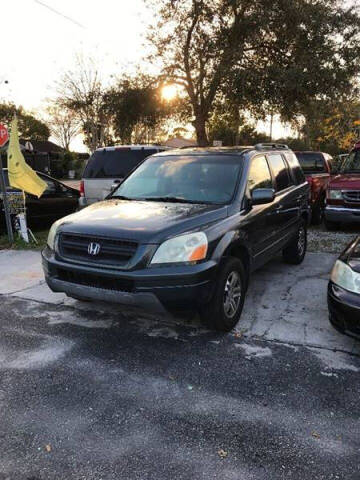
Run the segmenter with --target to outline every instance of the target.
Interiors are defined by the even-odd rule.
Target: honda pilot
[[[148,158],[130,174],[106,200],[95,204],[55,222],[49,233],[47,245],[42,254],[46,282],[52,290],[80,300],[99,300],[150,306],[161,305],[167,309],[196,308],[209,327],[222,331],[230,331],[240,318],[251,273],[281,252],[285,261],[291,264],[301,264],[305,255],[307,243],[307,227],[309,216],[309,188],[295,154],[285,145],[259,144],[254,147],[180,150],[156,154]]]

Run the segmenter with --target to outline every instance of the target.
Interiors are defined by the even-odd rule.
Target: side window
[[[283,190],[289,187],[293,183],[290,177],[287,165],[285,163],[282,155],[278,154],[271,154],[267,156],[274,175],[276,183],[276,190],[279,191]]]
[[[263,156],[256,156],[252,161],[249,172],[248,181],[248,185],[250,193],[254,190],[260,188],[273,188],[272,180],[271,175],[266,158]]]
[[[297,184],[299,185],[305,182],[305,177],[303,171],[297,158],[295,154],[293,153],[286,153],[285,156],[288,163],[293,173],[293,175]]]

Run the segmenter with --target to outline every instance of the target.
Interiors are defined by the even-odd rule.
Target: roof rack
[[[257,150],[270,149],[289,149],[288,145],[284,144],[272,143],[259,143],[255,145],[255,149]]]

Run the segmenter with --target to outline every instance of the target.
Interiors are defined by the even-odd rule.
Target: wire
[[[63,14],[57,10],[43,2],[39,0],[32,0],[36,3],[46,8],[52,12],[73,23],[81,28],[86,29],[86,27],[77,21],[70,17],[64,14]]]

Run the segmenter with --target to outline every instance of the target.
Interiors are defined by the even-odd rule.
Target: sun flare
[[[177,96],[178,92],[176,85],[175,85],[170,84],[163,87],[161,93],[163,99],[167,101],[171,101],[172,100]]]

